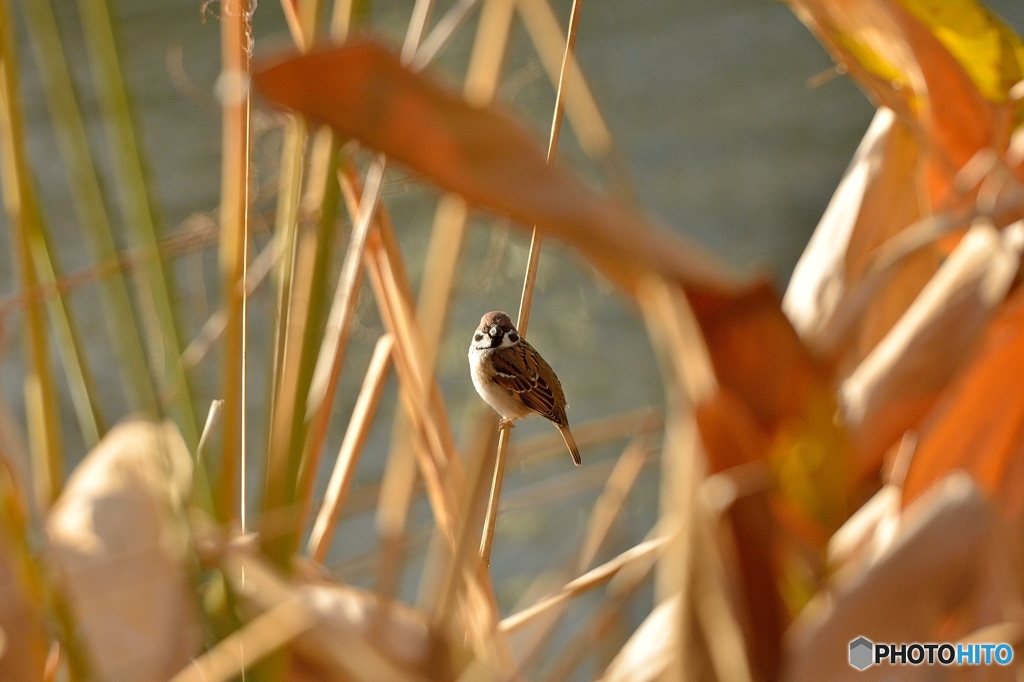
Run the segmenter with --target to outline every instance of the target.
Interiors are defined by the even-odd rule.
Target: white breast
[[[522,403],[493,381],[494,372],[493,367],[488,357],[494,351],[490,349],[477,349],[471,346],[468,354],[472,380],[479,395],[497,412],[506,419],[518,419],[528,416],[533,413]]]

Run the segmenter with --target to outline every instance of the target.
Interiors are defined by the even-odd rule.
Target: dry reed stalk
[[[425,262],[417,309],[422,332],[422,340],[425,369],[432,377],[437,353],[447,316],[458,259],[461,254],[468,214],[466,202],[458,195],[448,194],[439,199]],[[378,582],[378,592],[393,594],[402,559],[406,519],[416,480],[415,461],[412,454],[408,416],[400,410],[396,417],[378,505],[377,528],[384,548],[382,566]],[[496,92],[512,23],[513,7],[511,0],[485,0],[471,52],[465,80],[464,93],[466,100],[478,105],[486,105],[492,101]]]
[[[304,446],[303,469],[300,475],[298,498],[302,508],[302,517],[306,518],[311,504],[312,488],[330,421],[337,385],[340,380],[344,356],[351,330],[351,324],[360,293],[362,278],[362,266],[367,240],[378,204],[380,186],[383,181],[385,161],[382,155],[375,160],[368,174],[369,190],[361,196],[358,203],[348,206],[353,219],[353,227],[314,368],[307,398],[305,420],[310,429]]]
[[[394,336],[385,333],[378,341],[369,365],[332,472],[323,503],[314,523],[307,547],[307,554],[317,561],[323,563],[329,549],[361,453],[372,427],[388,375],[390,359],[394,344]]]
[[[414,448],[437,524],[447,538],[451,539],[457,514],[452,477],[448,475],[447,456],[435,421],[421,390],[417,390],[422,376],[412,368],[416,360],[410,358],[409,347],[412,342],[408,330],[408,318],[402,314],[403,305],[397,298],[393,281],[388,283],[389,273],[379,257],[383,249],[379,244],[379,237],[375,233],[371,241],[367,267],[386,329],[396,336],[395,363],[400,385],[400,397],[411,420],[414,433],[419,437],[414,442]]]
[[[559,592],[539,600],[533,605],[502,620],[498,627],[501,632],[507,634],[514,632],[573,598],[608,582],[622,570],[631,565],[644,563],[660,555],[665,549],[673,538],[675,534],[669,533],[645,541],[629,549],[610,560],[566,584]]]
[[[49,110],[53,119],[59,149],[66,168],[80,230],[85,234],[94,262],[99,263],[117,259],[117,251],[96,168],[93,160],[50,0],[40,0],[36,2],[22,2],[24,9]],[[159,408],[127,287],[122,274],[115,267],[99,283],[100,300],[109,336],[116,351],[118,370],[129,401],[151,417],[157,417]],[[56,285],[62,282],[67,278],[57,278]]]
[[[634,439],[619,456],[600,496],[592,508],[585,537],[578,554],[575,566],[575,572],[580,573],[586,570],[593,561],[611,529],[621,510],[626,499],[644,466],[650,453],[650,446],[643,439]]]
[[[283,347],[288,317],[287,313],[291,300],[292,269],[304,171],[304,158],[309,133],[304,119],[297,115],[292,115],[284,126],[279,174],[279,185],[274,224],[275,239],[281,244],[282,253],[289,255],[278,259],[274,274],[277,286],[277,300],[274,333],[274,361],[271,374],[271,402],[269,412],[274,413],[273,399],[276,395],[283,354]]]
[[[259,615],[239,629],[226,637],[172,678],[170,682],[226,682],[236,677],[314,626],[317,620],[315,612],[301,595],[295,595]]]
[[[475,424],[468,456],[465,484],[460,494],[459,515],[454,544],[442,564],[444,568],[437,580],[431,580],[431,576],[425,571],[423,581],[427,588],[420,593],[429,594],[432,604],[426,610],[431,613],[434,622],[440,624],[449,621],[455,609],[455,603],[466,574],[476,576],[478,557],[472,541],[479,535],[487,493],[487,473],[490,468],[497,432],[494,421],[486,413],[482,413]]]
[[[24,389],[35,502],[40,511],[47,510],[60,492],[63,475],[63,457],[56,387],[48,356],[47,332],[41,303],[26,306],[23,336],[26,355]],[[22,287],[26,289],[39,285],[30,247],[28,232],[33,199],[24,144],[24,127],[17,106],[19,92],[14,37],[7,0],[0,0],[0,144],[2,148],[2,180],[3,198],[15,245],[14,259]]]
[[[262,549],[281,567],[288,570],[292,553],[297,549],[299,535],[305,523],[306,500],[298,499],[307,432],[307,403],[323,326],[327,315],[325,290],[339,201],[339,188],[336,179],[338,164],[338,147],[333,135],[325,130],[315,141],[294,244],[291,290],[287,312],[287,321],[281,347],[280,371],[276,382],[270,426],[264,501],[264,513],[289,510],[287,527],[274,536],[264,533],[261,538]],[[382,180],[382,172],[374,177],[377,184]]]
[[[294,43],[300,51],[305,52],[311,47],[315,38],[317,18],[320,10],[321,4],[320,0],[281,0],[281,6]]]
[[[603,158],[612,150],[612,138],[583,74],[574,57],[570,54],[570,66],[565,84],[565,105],[567,114],[581,148],[589,157],[597,159]],[[547,0],[515,0],[516,7],[551,83],[556,86],[561,81],[564,67],[561,62],[564,58],[564,48],[568,40]]]
[[[445,14],[439,21],[416,52],[412,59],[408,61],[410,69],[414,71],[421,70],[437,56],[452,36],[468,17],[471,10],[475,7],[479,0],[458,0],[450,6]]]
[[[312,487],[329,421],[329,415],[340,366],[326,380],[330,385],[325,387],[322,367],[326,346],[334,346],[336,356],[343,354],[347,340],[348,324],[338,327],[336,308],[339,302],[336,294],[315,366],[306,403],[306,422],[311,430],[303,443],[297,493],[300,520],[307,517],[311,503]],[[302,158],[308,135],[306,123],[301,117],[291,116],[286,129],[282,152],[281,185],[286,193],[283,201],[279,201],[276,223],[289,255],[295,253],[296,237],[301,207],[306,214],[323,212],[325,192],[309,193],[300,205],[299,196],[303,174]],[[285,342],[292,298],[292,258],[282,259],[278,277],[278,315],[275,333],[275,359],[272,376],[272,414],[274,409],[277,392],[277,380],[283,367]],[[306,0],[298,3],[282,0],[282,5],[294,41],[300,52],[307,52],[314,43],[318,16],[321,5],[320,0]],[[320,187],[322,183],[332,183],[333,163],[323,164],[323,156],[337,154],[337,145],[332,131],[322,127],[315,136],[310,160],[311,188]],[[359,265],[362,246],[357,246],[355,257],[349,257],[338,286],[339,293],[344,290],[353,308],[359,297]],[[340,42],[344,36],[337,26],[332,26],[332,37]],[[340,22],[339,7],[335,7],[335,20]],[[350,262],[355,261],[355,272],[349,272]],[[331,398],[324,404],[324,389]]]
[[[568,70],[572,61],[580,13],[580,0],[573,0],[568,31],[556,91],[556,98],[547,151],[547,163],[552,163],[559,143],[564,107],[564,92]],[[487,515],[480,545],[480,554],[485,564],[489,565],[505,466],[512,423],[507,421],[502,424],[499,436],[498,448]],[[516,329],[526,338],[529,322],[543,236],[534,225]]]
[[[690,624],[696,504],[696,497],[704,466],[702,448],[692,407],[710,397],[717,389],[717,383],[701,333],[683,292],[677,285],[649,277],[639,285],[638,298],[651,338],[668,378],[666,389],[667,419],[665,445],[662,463],[661,515],[663,519],[674,519],[681,529],[661,558],[656,578],[656,600],[663,605],[677,599],[679,604],[672,658],[662,676],[665,681],[685,679],[684,661],[690,649]]]
[[[132,116],[107,0],[78,0],[77,4],[89,56],[89,64],[95,83],[110,148],[109,154],[123,219],[136,244],[147,256],[142,261],[140,293],[137,299],[145,339],[152,352],[149,361],[155,372],[161,405],[176,421],[191,451],[198,445],[199,433],[186,374],[180,362],[181,336],[173,301],[174,281],[159,255],[160,223],[155,200],[147,185],[145,163]]]
[[[584,540],[578,552],[573,573],[557,569],[541,575],[534,581],[533,586],[539,586],[542,580],[549,584],[553,580],[563,584],[572,575],[580,575],[589,568],[619,513],[628,494],[648,459],[650,447],[645,439],[637,438],[630,442],[608,471],[602,492],[591,511]],[[520,668],[527,668],[539,657],[563,614],[567,603],[563,603],[557,608],[549,610],[545,617],[537,619],[529,630],[519,633],[518,660]],[[558,484],[559,493],[563,498],[574,491],[559,481],[552,481]],[[506,498],[505,511],[516,509],[515,503]],[[572,471],[576,479],[583,478],[586,472]],[[605,467],[598,465],[587,469],[600,469],[603,474]]]
[[[606,601],[601,604],[596,614],[590,617],[586,626],[565,646],[546,677],[545,682],[562,682],[567,679],[588,653],[592,653],[602,638],[607,635],[618,620],[624,607],[635,592],[645,581],[657,562],[649,560],[625,567],[609,581]],[[655,537],[660,530],[660,523],[648,535],[648,539]]]
[[[223,392],[224,397],[222,449],[216,496],[216,515],[221,522],[229,523],[239,517],[239,469],[244,423],[243,406],[245,399],[242,389],[245,374],[243,311],[246,292],[240,285],[247,265],[244,258],[247,238],[249,163],[249,100],[248,87],[249,69],[250,13],[249,0],[224,0],[221,5],[221,54],[222,66],[219,84],[222,113],[222,166],[219,261],[222,281],[221,288],[227,298],[227,320],[224,337]]]
[[[695,613],[706,642],[716,677],[721,682],[753,682],[743,634],[728,593],[728,580],[716,543],[708,514],[702,508],[696,515],[696,534],[694,550],[696,556],[694,596]]]
[[[200,463],[209,445],[209,441],[212,437],[218,426],[223,406],[223,400],[212,400],[206,420],[195,455],[196,464]]]

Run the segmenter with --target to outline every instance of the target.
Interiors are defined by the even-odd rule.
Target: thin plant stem
[[[489,565],[504,472],[511,426],[511,422],[503,421],[500,432],[494,474],[480,550],[480,554],[485,564]],[[561,130],[564,108],[564,94],[567,72],[574,51],[582,0],[573,0],[565,50],[563,57],[556,95],[556,100],[551,127],[547,156],[548,163],[552,162],[557,150]],[[529,323],[542,243],[542,235],[534,225],[528,262],[524,282],[517,328],[522,337],[526,337]]]
[[[174,286],[171,275],[159,254],[160,228],[156,205],[149,185],[142,151],[138,141],[115,38],[108,0],[77,0],[94,80],[96,84],[110,148],[110,157],[124,221],[138,245],[149,257],[143,259],[143,277],[149,296],[140,296],[139,305],[156,324],[143,325],[151,348],[161,348],[162,357],[150,357],[150,363],[160,371],[156,379],[162,401],[171,401],[165,407],[177,423],[190,450],[194,451],[198,443],[199,433],[187,379],[181,363],[181,337],[173,299]]]
[[[90,152],[85,130],[50,0],[34,0],[23,2],[44,90],[52,117],[59,147],[68,173],[79,225],[92,252],[94,263],[102,263],[117,258],[115,241],[105,205],[95,165]],[[100,281],[100,299],[109,334],[118,359],[117,365],[129,400],[150,417],[158,417],[159,409],[155,391],[125,280],[120,271],[112,269]]]
[[[63,475],[63,456],[57,390],[49,359],[47,334],[42,303],[36,300],[26,305],[23,332],[26,359],[25,363],[24,390],[36,506],[41,510],[47,510],[60,492]],[[28,289],[39,285],[28,236],[30,214],[33,202],[25,148],[23,122],[18,106],[17,62],[15,56],[13,29],[7,0],[0,0],[0,144],[2,153],[0,171],[4,203],[14,238],[13,256],[22,287]]]
[[[455,274],[466,230],[468,207],[464,199],[458,195],[448,194],[439,199],[420,288],[417,311],[422,329],[423,355],[427,371],[432,375],[451,297]],[[382,546],[382,559],[377,585],[378,592],[390,595],[396,590],[404,555],[407,517],[417,479],[416,466],[411,443],[413,436],[408,415],[399,410],[393,426],[391,446],[382,482],[376,518]],[[481,107],[493,101],[500,77],[512,24],[514,4],[507,0],[484,0],[465,79],[464,94],[466,100]]]
[[[247,200],[249,171],[248,126],[248,89],[246,85],[249,68],[249,0],[229,0],[221,4],[222,68],[219,83],[222,112],[222,172],[219,258],[223,291],[227,299],[227,323],[224,334],[223,394],[225,403],[222,412],[223,433],[221,459],[215,497],[217,518],[224,523],[242,517],[240,505],[245,505],[238,488],[244,485],[245,476],[240,470],[244,394],[242,390],[244,371],[243,345],[244,335],[242,312],[246,294],[244,287],[237,286],[245,270]]]

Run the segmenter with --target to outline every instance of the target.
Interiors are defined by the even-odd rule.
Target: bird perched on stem
[[[480,395],[511,427],[514,420],[538,414],[552,422],[559,430],[569,450],[575,465],[581,465],[580,453],[568,425],[564,392],[554,371],[535,349],[519,335],[509,316],[505,312],[494,311],[485,314],[473,335],[468,354],[473,384]]]

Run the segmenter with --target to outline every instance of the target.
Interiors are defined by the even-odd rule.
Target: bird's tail
[[[582,461],[579,449],[568,426],[556,425],[558,428],[569,450],[575,465],[580,466]]]

